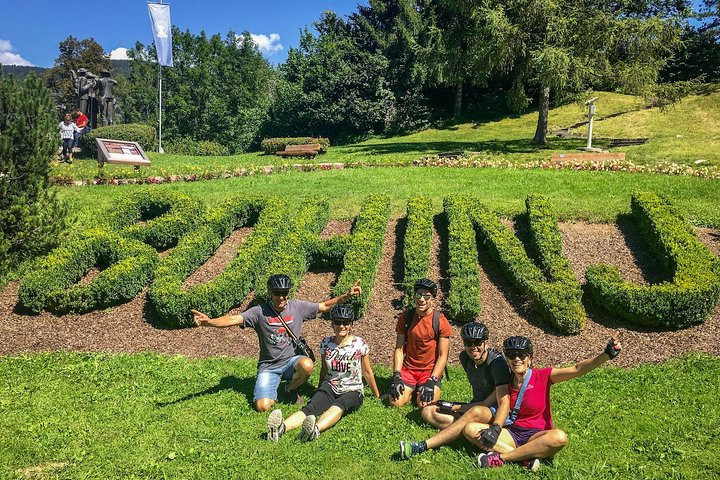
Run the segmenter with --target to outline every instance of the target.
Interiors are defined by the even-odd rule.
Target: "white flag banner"
[[[172,35],[170,15],[170,4],[148,3],[149,14],[151,19],[151,24],[157,53],[158,63],[162,66],[173,66],[172,45]]]

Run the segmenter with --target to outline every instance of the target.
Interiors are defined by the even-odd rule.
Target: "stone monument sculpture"
[[[95,89],[97,94],[103,126],[114,124],[115,106],[115,99],[113,93],[113,86],[117,84],[118,82],[110,77],[110,73],[107,69],[100,72],[100,78],[95,83]]]

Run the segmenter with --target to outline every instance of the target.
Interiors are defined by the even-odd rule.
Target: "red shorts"
[[[426,370],[409,369],[403,366],[401,369],[401,376],[403,383],[414,390],[415,390],[417,385],[420,385],[426,382],[432,375],[432,369]],[[436,387],[441,388],[439,381]]]

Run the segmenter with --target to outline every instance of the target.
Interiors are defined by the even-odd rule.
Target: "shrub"
[[[284,138],[267,138],[262,140],[261,147],[265,154],[274,154],[275,152],[285,150],[287,145],[321,144],[320,153],[324,153],[330,148],[330,142],[328,138],[322,137],[315,138],[313,137],[286,137]]]
[[[545,199],[537,198],[528,202],[531,221],[531,233],[535,232],[538,236],[533,242],[540,255],[542,265],[553,265],[547,268],[547,278],[528,256],[522,244],[512,231],[501,223],[498,217],[482,204],[475,202],[471,208],[471,215],[478,231],[479,236],[491,255],[500,265],[514,285],[529,298],[532,304],[542,317],[557,328],[559,332],[566,334],[578,333],[585,324],[585,313],[580,301],[579,285],[572,272],[568,272],[569,265],[562,267],[562,261],[557,258],[560,240],[555,217]]]
[[[362,288],[362,294],[352,298],[353,305],[356,311],[360,315],[364,314],[375,282],[378,264],[381,257],[390,213],[390,198],[385,195],[371,195],[366,200],[356,220],[352,235],[351,243],[343,260],[344,268],[333,291],[334,296],[345,294],[358,279]]]
[[[352,235],[348,234],[338,234],[322,240],[319,236],[310,239],[307,248],[308,260],[310,269],[342,269],[344,258],[352,242]]]
[[[57,314],[72,312],[81,313],[120,304],[133,299],[151,279],[159,257],[152,248],[136,240],[121,237],[115,233],[100,229],[92,229],[64,246],[58,248],[39,261],[35,269],[22,280],[19,290],[19,303],[34,313],[38,313],[44,309]],[[92,269],[93,265],[103,269],[99,275],[87,284],[76,284],[80,279]]]
[[[98,153],[97,146],[95,139],[100,138],[129,141],[137,142],[146,152],[157,149],[157,136],[155,127],[143,124],[118,124],[96,128],[87,134],[80,137],[80,144],[83,156],[91,158],[96,158]]]
[[[287,274],[291,278],[293,285],[292,293],[293,295],[308,267],[309,247],[311,243],[311,238],[318,236],[327,223],[329,214],[329,205],[326,199],[320,198],[311,200],[303,204],[291,217],[271,256],[271,260],[264,273],[260,274],[260,279],[267,278],[272,274],[281,273]],[[258,287],[254,296],[260,302],[269,300],[266,289]]]
[[[176,247],[159,263],[155,280],[149,290],[149,303],[161,320],[169,326],[178,328],[192,325],[191,309],[197,309],[213,317],[221,316],[240,303],[252,291],[259,273],[265,271],[271,254],[282,235],[288,212],[286,203],[278,198],[240,197],[230,199],[208,212],[198,228],[190,235],[183,237]],[[185,279],[212,255],[225,238],[234,230],[247,225],[254,225],[253,232],[243,243],[233,260],[222,273],[209,282],[186,289],[182,284]]]
[[[23,82],[18,82],[11,78],[4,77],[0,70],[0,277],[23,260],[45,253],[55,246],[66,223],[66,208],[49,190],[50,165],[59,142],[58,123],[54,115],[54,105],[48,91],[33,74]]]
[[[216,142],[204,140],[197,141],[187,137],[181,137],[162,144],[166,153],[172,154],[194,156],[224,156],[229,155],[228,148]]]
[[[463,323],[475,320],[479,315],[481,310],[480,297],[480,282],[476,239],[469,213],[470,198],[463,196],[452,196],[444,199],[444,210],[448,231],[448,270],[449,292],[446,300],[450,317],[459,322]]]
[[[427,277],[430,269],[430,256],[432,245],[433,217],[432,203],[429,197],[423,196],[409,198],[407,205],[407,224],[404,239],[403,249],[404,267],[404,276],[403,280],[405,295],[405,303],[410,306],[413,302],[414,285],[417,280]]]
[[[671,281],[653,285],[638,285],[622,280],[616,267],[602,264],[589,267],[585,272],[589,293],[609,312],[635,324],[658,327],[681,328],[703,322],[712,312],[720,298],[720,260],[697,239],[691,227],[672,206],[669,202],[652,193],[634,193],[631,198],[632,213],[641,230],[648,239],[651,251],[657,256],[670,277]]]
[[[187,234],[195,227],[203,212],[205,206],[202,202],[182,193],[146,188],[135,193],[126,196],[121,199],[110,214],[108,222],[111,227],[120,231],[128,237],[137,239],[158,249],[165,249],[175,245],[181,237]]]

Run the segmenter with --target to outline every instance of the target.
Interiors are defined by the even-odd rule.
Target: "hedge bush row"
[[[432,247],[433,215],[432,202],[429,197],[423,196],[409,198],[407,205],[407,222],[403,245],[404,273],[403,281],[406,305],[410,306],[414,305],[414,285],[417,280],[428,277],[430,266],[430,255]]]
[[[261,141],[261,148],[265,154],[275,154],[275,152],[285,150],[287,145],[297,145],[320,144],[320,153],[324,153],[330,148],[330,142],[328,138],[322,137],[286,137],[284,138],[267,138]]]
[[[560,281],[552,276],[548,270],[548,279],[528,256],[522,243],[511,230],[501,223],[499,217],[479,202],[472,204],[471,213],[480,238],[492,257],[497,261],[515,286],[530,299],[532,304],[542,317],[552,324],[563,334],[579,333],[585,321],[584,310],[577,295],[577,289],[565,281]],[[532,219],[538,230],[543,230],[555,221],[553,216],[540,221],[536,218]],[[541,244],[551,243],[554,241],[544,238],[535,242]],[[541,209],[534,209],[533,216],[543,215]],[[551,259],[545,259],[545,263],[553,263]],[[544,227],[537,226],[540,222],[545,223]],[[543,245],[543,251],[547,246]]]
[[[156,278],[149,290],[149,302],[154,311],[163,322],[172,327],[192,326],[191,309],[197,309],[213,317],[224,315],[235,306],[239,305],[254,287],[259,273],[265,271],[270,255],[282,235],[288,212],[286,202],[274,197],[261,198],[249,197],[231,199],[209,212],[201,226],[191,235],[184,237],[174,249],[161,261],[156,273]],[[235,229],[252,224],[255,218],[253,233],[245,240],[233,260],[220,275],[209,282],[186,289],[182,285],[185,279],[212,255],[225,238]]]
[[[362,294],[352,298],[353,305],[358,315],[364,315],[375,282],[378,264],[382,254],[390,212],[390,199],[388,195],[375,194],[367,198],[355,222],[351,242],[343,261],[344,268],[333,291],[334,296],[345,294],[358,279],[362,288]]]
[[[294,294],[309,266],[309,248],[312,238],[317,238],[329,220],[329,202],[324,198],[310,200],[302,205],[298,211],[293,213],[284,232],[271,256],[267,269],[260,275],[260,279],[267,278],[272,274],[281,273],[287,274],[291,278],[293,287],[290,295]],[[260,301],[269,301],[267,289],[258,284],[254,297]]]
[[[633,215],[643,233],[650,242],[650,249],[660,260],[672,280],[654,285],[639,285],[622,280],[618,268],[602,264],[590,266],[585,274],[589,291],[598,302],[611,313],[636,324],[657,327],[681,328],[703,322],[711,314],[720,298],[720,259],[698,240],[691,227],[673,208],[669,202],[652,193],[642,193],[632,194],[631,205]]]
[[[45,309],[58,315],[70,312],[81,313],[124,303],[134,298],[151,279],[159,257],[152,248],[136,240],[125,238],[116,233],[101,229],[92,229],[65,245],[56,249],[38,262],[38,266],[22,280],[19,290],[19,303],[32,312],[38,313]],[[95,266],[104,270],[87,284],[77,284],[79,280]]]
[[[550,310],[545,317],[552,321],[558,329],[565,333],[578,333],[584,328],[586,321],[586,313],[582,303],[582,288],[568,260],[564,255],[562,249],[562,239],[558,226],[557,216],[548,199],[538,195],[531,195],[526,200],[526,206],[531,236],[530,242],[546,278],[550,283],[545,286],[551,290],[545,294],[558,297],[554,300],[549,302],[539,302],[546,308]]]
[[[329,269],[342,269],[345,256],[351,244],[352,239],[352,235],[348,234],[338,234],[322,240],[319,236],[310,239],[307,248],[309,268],[318,270]]]
[[[122,197],[109,216],[108,221],[110,227],[120,231],[124,235],[141,241],[158,249],[165,249],[175,245],[181,237],[192,231],[201,217],[205,207],[202,202],[185,194],[169,191],[164,191],[148,188]]]
[[[178,155],[199,156],[224,156],[229,155],[229,151],[227,147],[216,142],[204,140],[197,141],[187,137],[181,137],[164,143],[163,146],[165,153]]]
[[[96,158],[98,153],[97,146],[95,139],[100,138],[129,141],[137,142],[146,152],[156,150],[157,148],[157,135],[155,127],[143,124],[118,124],[96,128],[87,134],[80,137],[80,146],[82,149],[82,155],[87,157]]]
[[[449,316],[458,322],[464,323],[475,320],[479,315],[481,310],[480,297],[480,283],[476,237],[469,213],[471,201],[469,197],[457,195],[444,198],[444,213],[446,217],[448,232],[448,270],[449,292],[446,300]]]

